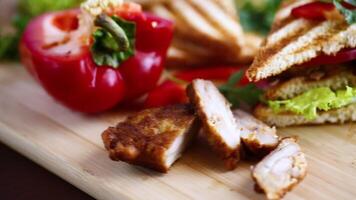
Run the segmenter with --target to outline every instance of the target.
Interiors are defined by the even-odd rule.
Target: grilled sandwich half
[[[224,63],[251,63],[257,51],[258,47],[262,41],[260,37],[251,33],[244,33],[238,19],[235,7],[233,0],[167,0],[160,3],[153,3],[145,7],[146,10],[160,16],[171,20],[175,22],[175,35],[173,44],[168,54],[167,65],[170,67],[184,67],[219,64]]]
[[[305,124],[343,123],[350,121],[356,121],[356,67],[355,59],[345,59],[345,55],[356,54],[356,24],[350,24],[342,17],[331,17],[324,20],[311,20],[295,17],[292,13],[292,9],[315,2],[315,0],[301,0],[299,1],[286,1],[277,13],[272,30],[247,73],[248,78],[252,81],[258,81],[264,79],[270,80],[271,85],[265,94],[266,103],[259,105],[255,111],[255,116],[268,124],[280,127]]]

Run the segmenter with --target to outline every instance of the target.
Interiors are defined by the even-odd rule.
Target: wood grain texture
[[[104,149],[100,136],[101,132],[109,126],[115,125],[119,121],[124,119],[130,112],[123,110],[117,110],[94,116],[88,116],[73,112],[58,104],[46,94],[40,86],[18,65],[0,64],[0,140],[19,152],[63,178],[77,187],[98,199],[220,199],[264,199],[264,195],[254,193],[249,167],[255,163],[243,161],[236,170],[228,172],[224,170],[220,160],[215,157],[203,144],[195,143],[173,167],[169,173],[164,175],[143,168],[131,166],[122,162],[114,162],[109,159]],[[309,164],[308,174],[305,180],[292,192],[287,195],[285,199],[356,199],[356,132],[356,125],[348,124],[341,126],[329,126],[302,127],[283,129],[279,130],[279,134],[284,136],[295,135],[299,136],[301,145],[307,156]]]

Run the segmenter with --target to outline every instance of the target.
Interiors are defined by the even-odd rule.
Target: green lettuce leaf
[[[350,104],[356,102],[356,88],[346,87],[346,90],[339,90],[335,92],[330,89],[331,88],[325,87],[318,88],[312,89],[294,98],[287,100],[268,101],[268,104],[273,111],[277,113],[279,112],[288,111],[298,114],[302,115],[306,118],[311,120],[314,119],[318,116],[318,111],[327,111],[332,109],[336,109]]]

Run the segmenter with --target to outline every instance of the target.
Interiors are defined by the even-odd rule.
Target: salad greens
[[[354,9],[349,9],[342,5],[342,1],[340,0],[332,0],[332,1],[337,9],[345,16],[346,21],[350,24],[356,23],[356,10]],[[356,0],[347,0],[346,2],[352,5],[352,6],[356,6]]]
[[[346,87],[346,90],[339,90],[335,92],[328,87],[319,87],[321,88],[316,88],[308,91],[298,96],[288,100],[274,101],[267,102],[274,112],[290,111],[294,113],[302,115],[306,118],[311,120],[316,118],[318,116],[317,112],[320,110],[323,111],[327,111],[332,109],[336,109],[350,104],[356,101],[356,88]]]
[[[12,25],[15,30],[15,33],[3,35],[0,28],[0,60],[6,59],[9,60],[18,59],[18,44],[21,36],[26,26],[30,19],[41,14],[45,12],[60,10],[77,7],[81,2],[80,0],[18,0],[18,10],[16,15],[12,21]]]
[[[232,105],[234,107],[238,107],[242,104],[246,105],[247,106],[253,106],[257,104],[260,100],[261,95],[262,96],[263,92],[262,90],[258,88],[255,84],[250,83],[244,86],[237,86],[239,82],[240,82],[244,75],[244,70],[240,70],[232,75],[231,76],[227,82],[219,87],[220,92],[223,94]]]
[[[245,30],[259,33],[265,36],[269,31],[274,19],[275,14],[280,5],[283,0],[261,0],[257,1],[257,0],[252,1],[244,0],[246,1],[236,0],[237,5],[239,12],[240,21]]]

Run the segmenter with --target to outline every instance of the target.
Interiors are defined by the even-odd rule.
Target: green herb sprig
[[[257,85],[251,83],[240,87],[236,85],[240,82],[244,75],[244,71],[242,69],[241,71],[234,73],[225,84],[220,86],[219,89],[221,93],[225,96],[232,105],[234,107],[238,107],[243,104],[244,105],[253,106],[257,104],[259,102],[261,97],[263,93],[263,91],[256,86]]]
[[[245,30],[259,33],[262,35],[267,35],[270,30],[272,23],[273,23],[275,14],[279,7],[282,1],[283,0],[269,0],[261,1],[261,3],[257,5],[253,3],[251,2],[253,1],[246,1],[242,3],[241,2],[241,0],[236,0],[237,4],[241,4],[239,10],[239,15],[240,21]]]
[[[356,10],[351,8],[348,8],[343,5],[343,2],[351,5],[356,7],[356,0],[320,0],[320,1],[328,3],[333,3],[336,9],[340,11],[339,12],[345,16],[345,20],[350,24],[356,23]]]
[[[356,11],[355,9],[351,9],[347,8],[346,7],[342,5],[341,0],[333,0],[333,2],[335,6],[340,12],[341,13],[345,16],[345,20],[350,24],[356,23]],[[356,0],[347,0],[349,1],[344,1],[346,2],[352,5],[352,6],[356,6]]]

